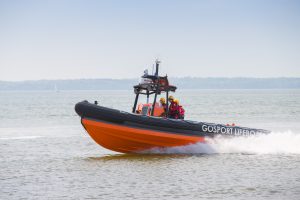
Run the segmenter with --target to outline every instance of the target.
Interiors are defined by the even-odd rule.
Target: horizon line
[[[21,82],[40,81],[65,81],[84,80],[118,80],[116,81],[123,80],[132,80],[142,78],[140,77],[136,78],[79,78],[53,79],[33,79],[15,80],[0,80],[0,82]],[[246,77],[242,76],[232,77],[199,77],[186,76],[182,77],[169,77],[167,78],[174,79],[183,79],[187,78],[194,79],[299,79],[300,77],[289,77],[285,76],[277,77]]]

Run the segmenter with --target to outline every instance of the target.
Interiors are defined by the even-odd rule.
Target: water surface
[[[107,150],[97,145],[86,133],[80,124],[80,120],[74,111],[74,103],[86,99],[90,101],[98,100],[102,105],[119,109],[130,111],[134,98],[132,91],[81,91],[37,92],[0,92],[0,199],[136,199],[300,199],[300,90],[184,90],[176,94],[185,108],[187,118],[201,121],[221,123],[233,123],[244,126],[268,129],[273,131],[272,135],[258,137],[229,139],[217,138],[204,145],[200,144],[164,149],[154,149],[143,155],[126,155]]]

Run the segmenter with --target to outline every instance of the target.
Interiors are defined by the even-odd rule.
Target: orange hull
[[[187,136],[183,135],[165,132],[136,128],[129,127],[105,122],[96,121],[88,119],[83,118],[82,123],[85,128],[91,137],[100,145],[108,149],[119,152],[126,153],[132,153],[141,151],[157,147],[169,147],[182,146],[199,142],[204,142],[204,137]]]

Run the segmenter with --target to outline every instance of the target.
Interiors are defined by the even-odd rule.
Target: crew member
[[[170,107],[173,101],[174,101],[174,97],[173,96],[169,96],[168,99],[169,103],[170,101]]]
[[[185,110],[183,108],[179,103],[179,100],[178,99],[174,99],[171,103],[169,113],[169,117],[175,119],[184,119]]]
[[[170,105],[168,111],[168,117],[171,118],[175,118],[176,112],[176,106],[174,101],[174,97],[173,96],[169,96],[168,100],[170,103]]]
[[[174,100],[176,107],[177,112],[176,110],[177,116],[175,117],[179,117],[175,119],[184,119],[185,111],[181,105],[179,104],[179,100],[177,99]]]
[[[160,98],[160,105],[163,109],[164,111],[161,115],[161,117],[165,117],[166,115],[166,113],[167,107],[165,98],[161,97],[163,98]]]

